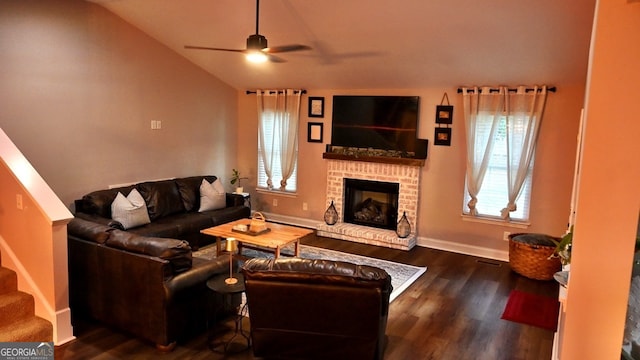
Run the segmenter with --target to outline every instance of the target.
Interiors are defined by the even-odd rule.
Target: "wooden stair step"
[[[12,292],[17,291],[17,275],[14,271],[4,267],[0,267],[0,295]]]
[[[21,291],[15,291],[7,294],[0,295],[0,327],[13,324],[20,321],[35,316],[35,303],[32,295]]]
[[[0,327],[0,342],[49,342],[53,341],[53,327],[50,322],[42,318],[35,316],[28,317],[17,322]]]

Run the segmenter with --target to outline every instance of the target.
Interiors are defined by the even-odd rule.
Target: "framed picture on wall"
[[[452,124],[453,108],[453,106],[449,105],[437,105],[436,108],[436,123],[441,124]]]
[[[319,122],[309,122],[308,125],[308,142],[312,142],[321,143],[323,142],[323,123]]]
[[[324,117],[324,97],[309,97],[308,102],[308,116],[311,117],[318,117],[320,118]]]
[[[435,136],[434,144],[437,145],[450,146],[451,142],[451,128],[435,128]]]

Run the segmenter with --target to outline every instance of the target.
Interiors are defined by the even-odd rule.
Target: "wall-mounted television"
[[[416,151],[417,131],[419,116],[419,96],[372,96],[350,95],[334,95],[333,100],[331,145],[347,147],[366,148],[412,152]]]

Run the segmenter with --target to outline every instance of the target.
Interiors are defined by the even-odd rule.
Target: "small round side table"
[[[241,273],[234,273],[233,277],[237,279],[236,284],[228,284],[224,281],[230,276],[227,274],[223,274],[210,278],[206,284],[209,289],[223,296],[222,303],[214,312],[214,318],[220,309],[223,313],[229,311],[237,309],[232,304],[233,295],[241,294],[245,291],[244,278]],[[246,346],[231,352],[238,352],[246,350],[250,347],[250,336],[243,330],[242,321],[248,311],[246,302],[235,315],[235,328],[233,336],[225,342],[217,343],[211,343],[210,348],[214,351],[218,346],[223,345],[224,353],[228,353],[230,345],[238,335],[246,339],[248,345]]]

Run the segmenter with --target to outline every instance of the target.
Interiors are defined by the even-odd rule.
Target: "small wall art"
[[[434,137],[435,137],[434,143],[435,145],[439,145],[450,146],[451,144],[451,128],[435,128],[435,133]]]
[[[308,116],[311,117],[318,117],[320,118],[324,117],[324,97],[309,97],[308,102]]]
[[[453,106],[449,105],[437,105],[436,108],[436,123],[441,124],[452,124],[453,108]]]
[[[319,122],[309,122],[308,125],[308,137],[307,141],[310,142],[322,143],[323,141],[323,123]]]
[[[441,124],[452,124],[453,114],[453,106],[449,104],[448,94],[445,92],[441,101],[441,104],[436,106],[436,123]],[[446,99],[446,105],[444,104]]]
[[[449,146],[451,145],[451,135],[452,131],[449,125],[452,124],[453,116],[453,107],[454,106],[450,105],[447,93],[445,92],[441,101],[441,104],[436,106],[436,121],[435,121],[438,126],[435,130],[434,141],[434,145]],[[443,123],[446,127],[440,127]]]

